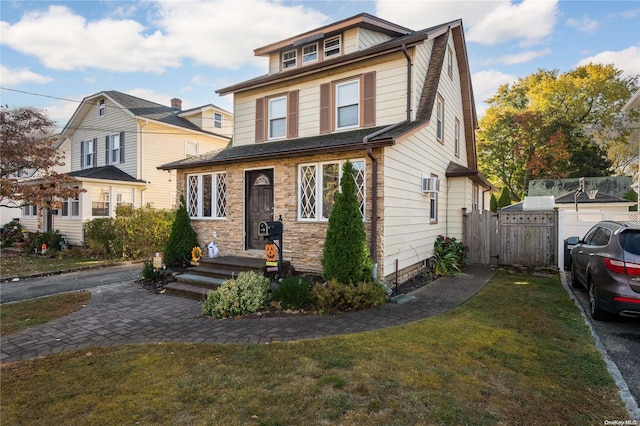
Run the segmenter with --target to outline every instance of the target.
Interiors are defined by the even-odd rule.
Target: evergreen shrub
[[[311,278],[307,276],[301,277],[285,277],[280,284],[279,288],[273,292],[272,298],[274,302],[279,302],[283,309],[298,309],[306,307],[310,302],[310,298]]]
[[[207,298],[203,304],[202,309],[203,314],[217,318],[231,317],[244,315],[256,312],[269,303],[270,295],[270,283],[269,279],[252,271],[240,273],[237,278],[225,281],[217,290],[209,292]]]
[[[184,196],[180,196],[180,205],[176,212],[174,220],[171,229],[169,237],[164,247],[164,261],[167,266],[179,266],[191,259],[191,251],[194,247],[199,246],[196,231],[193,229],[185,204]]]
[[[311,297],[316,310],[324,312],[345,312],[375,307],[384,303],[387,295],[385,290],[379,283],[362,281],[355,284],[343,284],[334,279],[324,284],[318,284],[314,285],[311,291]]]

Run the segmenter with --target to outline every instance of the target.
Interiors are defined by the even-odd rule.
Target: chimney
[[[182,100],[178,98],[172,98],[170,102],[171,102],[171,108],[181,110],[182,108]]]

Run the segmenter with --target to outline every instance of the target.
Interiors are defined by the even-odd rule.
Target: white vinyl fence
[[[598,222],[604,220],[629,221],[640,221],[640,215],[636,212],[622,212],[600,211],[576,211],[559,210],[558,249],[558,267],[563,270],[564,264],[564,243],[565,239],[575,236],[583,238],[589,229]]]

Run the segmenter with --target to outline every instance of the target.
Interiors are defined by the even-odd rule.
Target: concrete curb
[[[596,332],[589,314],[585,310],[582,305],[577,299],[569,287],[565,271],[560,271],[560,276],[562,284],[569,296],[580,310],[586,325],[587,325],[596,344],[596,346],[602,354],[608,370],[618,387],[620,395],[632,420],[640,421],[640,407],[630,391],[627,383],[622,376],[617,366],[610,357],[604,345]]]

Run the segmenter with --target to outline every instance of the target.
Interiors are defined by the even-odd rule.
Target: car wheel
[[[594,283],[592,278],[589,278],[588,283],[589,309],[591,317],[595,320],[602,321],[608,321],[613,318],[613,314],[604,311],[600,309],[598,299],[595,283]]]
[[[571,272],[571,284],[573,288],[580,288],[582,287],[578,280],[574,265],[572,263]]]

